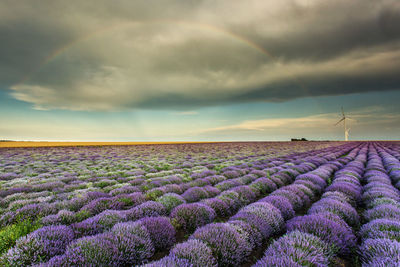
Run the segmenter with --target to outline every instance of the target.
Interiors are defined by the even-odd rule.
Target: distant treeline
[[[0,140],[0,142],[13,142],[15,140]]]
[[[296,138],[292,138],[291,141],[309,141],[305,138],[298,139]]]

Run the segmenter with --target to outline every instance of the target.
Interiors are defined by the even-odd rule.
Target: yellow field
[[[216,143],[214,142],[57,142],[29,141],[21,142],[17,141],[15,142],[0,142],[0,148],[3,147],[51,147],[74,146],[105,146],[124,145],[122,146],[129,145],[139,145],[162,144],[179,144],[202,143]]]

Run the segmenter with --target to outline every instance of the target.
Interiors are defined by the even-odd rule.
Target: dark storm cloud
[[[322,1],[318,0],[278,1],[251,0],[247,1],[111,1],[39,1],[6,1],[0,2],[0,86],[10,89],[15,98],[31,103],[37,108],[54,108],[78,110],[115,110],[137,108],[190,109],[204,106],[256,101],[284,101],[302,97],[346,94],[385,90],[399,90],[400,80],[400,2],[393,0]]]
[[[399,42],[400,36],[400,14],[400,3],[395,1],[370,1],[326,1],[311,8],[307,6],[292,5],[288,8],[287,13],[282,14],[282,21],[287,21],[278,35],[260,35],[250,29],[243,28],[243,31],[263,45],[268,51],[284,60],[292,60],[296,59],[317,61],[324,60],[344,54],[353,50],[362,49],[383,45],[384,46]],[[258,26],[268,28],[267,24]]]

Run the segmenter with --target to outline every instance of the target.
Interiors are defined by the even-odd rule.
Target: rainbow
[[[235,33],[220,27],[210,24],[191,21],[177,20],[166,20],[133,21],[117,24],[102,28],[72,41],[60,47],[52,52],[32,71],[26,75],[16,84],[14,86],[22,84],[26,82],[38,72],[58,57],[77,45],[81,43],[111,31],[125,27],[132,26],[136,26],[156,24],[171,24],[191,27],[222,34],[242,43],[254,49],[275,62],[278,63],[277,57],[275,57],[264,48],[258,44],[244,36]],[[301,81],[296,77],[290,74],[291,78],[301,87],[305,90],[305,87]]]

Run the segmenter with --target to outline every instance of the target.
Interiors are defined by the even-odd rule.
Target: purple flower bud
[[[226,266],[237,266],[249,256],[251,249],[246,241],[240,235],[233,226],[223,223],[216,223],[207,225],[196,230],[194,234],[189,239],[196,239],[200,240],[209,246],[213,252],[213,254],[219,265]]]

